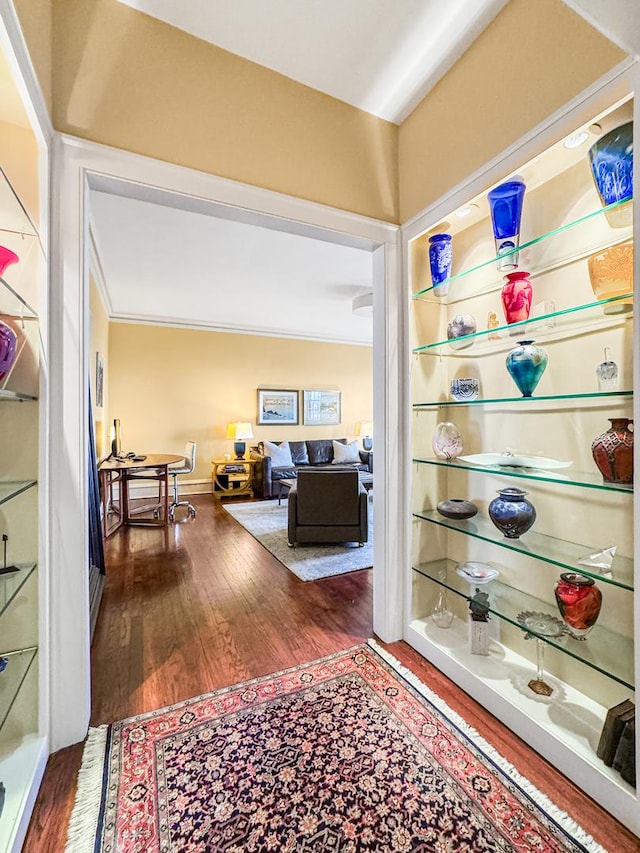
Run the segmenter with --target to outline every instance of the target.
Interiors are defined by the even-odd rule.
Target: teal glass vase
[[[538,346],[531,340],[519,341],[517,346],[508,353],[506,360],[506,367],[518,388],[524,397],[531,397],[545,370],[548,362],[548,354],[543,348]]]

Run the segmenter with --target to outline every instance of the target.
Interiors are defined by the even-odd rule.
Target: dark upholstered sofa
[[[368,540],[368,499],[366,490],[360,482],[357,470],[341,468],[332,472],[326,467],[315,467],[308,466],[300,469],[295,483],[290,490],[288,498],[288,542],[292,547],[299,543],[339,543],[356,542],[361,546]]]
[[[280,496],[278,480],[295,478],[301,468],[311,467],[316,468],[326,467],[335,469],[339,466],[334,464],[333,439],[316,439],[304,441],[288,441],[291,450],[292,466],[273,466],[271,456],[264,455],[262,442],[249,456],[257,461],[254,471],[253,489],[256,495],[266,499]],[[359,461],[352,463],[340,463],[340,467],[351,467],[368,472],[373,472],[373,452],[358,450]],[[345,445],[349,444],[347,438],[334,440]],[[278,446],[283,442],[272,442]]]

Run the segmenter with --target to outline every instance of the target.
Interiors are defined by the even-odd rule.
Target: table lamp
[[[246,451],[246,443],[245,439],[253,439],[253,434],[251,424],[246,422],[234,422],[227,425],[226,438],[234,440],[234,451],[236,455],[236,459],[243,459]]]
[[[358,422],[356,425],[356,434],[362,437],[362,444],[365,451],[372,451],[372,444],[373,422]]]

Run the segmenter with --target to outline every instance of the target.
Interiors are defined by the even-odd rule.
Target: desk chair
[[[188,441],[185,446],[184,455],[184,461],[182,464],[178,463],[169,467],[168,472],[173,478],[173,499],[169,507],[169,520],[174,523],[175,517],[175,509],[182,506],[186,507],[191,518],[195,518],[196,514],[196,508],[187,500],[180,501],[178,490],[178,475],[190,473],[194,470],[195,465],[196,447],[196,443],[192,441]]]

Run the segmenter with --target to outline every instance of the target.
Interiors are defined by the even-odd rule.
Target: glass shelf
[[[18,566],[18,571],[10,574],[0,574],[0,616],[4,613],[36,568],[35,562],[30,564],[22,564]],[[2,673],[0,673],[0,678],[2,677]]]
[[[629,298],[634,293],[630,292],[625,294],[562,309],[512,324],[505,324],[489,329],[483,329],[471,334],[454,338],[456,345],[466,340],[469,345],[462,349],[453,349],[449,338],[413,347],[412,353],[420,354],[447,346],[448,352],[438,352],[438,355],[453,357],[471,357],[479,354],[479,347],[472,346],[476,340],[485,345],[480,352],[493,352],[505,346],[512,348],[520,340],[525,340],[534,335],[536,340],[562,337],[570,333],[575,333],[576,329],[586,330],[586,326],[598,327],[611,325],[632,318],[632,313],[622,313],[607,315],[602,315],[602,309],[606,304],[615,303]],[[498,340],[489,340],[488,336],[497,334],[508,330],[509,335]],[[545,325],[547,320],[554,320],[553,326]],[[559,318],[564,322],[557,326],[554,321]],[[542,322],[544,329],[526,328],[539,326]],[[592,316],[585,316],[585,312],[592,312]],[[514,330],[521,330],[516,334],[512,334]]]
[[[36,396],[4,389],[0,389],[0,400],[15,402],[35,401],[38,399]]]
[[[5,670],[0,673],[0,731],[3,726],[19,693],[29,670],[37,654],[37,647],[26,648],[26,649],[2,653],[2,656],[7,658],[9,662]]]
[[[453,530],[472,537],[528,556],[570,571],[576,571],[604,583],[614,585],[627,590],[633,590],[633,559],[616,555],[613,560],[611,574],[604,575],[578,564],[579,560],[603,547],[602,545],[594,546],[579,544],[563,540],[530,530],[518,539],[510,539],[500,536],[499,532],[489,519],[476,514],[472,519],[454,520],[443,517],[435,510],[412,513],[415,518]]]
[[[634,689],[634,666],[633,643],[631,639],[618,634],[596,624],[584,640],[577,640],[566,633],[558,637],[541,637],[545,642],[630,689]],[[489,594],[489,611],[525,633],[534,634],[531,630],[526,629],[515,619],[521,611],[547,612],[560,618],[556,606],[503,583],[497,580],[482,585],[481,589]],[[457,563],[450,560],[440,560],[412,567],[415,572],[469,601],[475,590],[475,586],[459,576],[455,570]]]
[[[558,403],[565,401],[574,401],[584,399],[606,399],[618,397],[632,397],[633,390],[622,390],[618,391],[596,392],[555,395],[538,395],[530,397],[514,397],[478,399],[467,401],[443,400],[418,403],[413,403],[412,408],[416,410],[434,408],[460,407],[497,404],[526,403],[552,401]],[[573,409],[573,405],[564,407],[557,404],[556,408],[568,408]]]
[[[0,504],[4,503],[33,487],[37,484],[37,480],[31,480],[27,481],[12,481],[0,482]]]
[[[25,237],[34,237],[40,240],[38,231],[17,194],[4,170],[0,166],[0,209],[2,213],[0,231],[10,232]]]
[[[2,286],[0,289],[0,315],[23,320],[38,320],[37,312],[23,299],[3,277],[0,277],[0,283]]]
[[[566,485],[572,487],[580,487],[633,494],[633,485],[622,485],[604,482],[601,474],[593,472],[580,472],[569,469],[542,470],[518,466],[479,465],[457,460],[449,461],[436,458],[413,458],[413,462],[419,464],[433,465],[445,468],[451,471],[457,470],[502,475],[522,479],[550,482]],[[568,474],[562,472],[569,470]]]
[[[598,209],[575,220],[520,244],[519,248],[503,253],[501,259],[518,252],[522,255],[527,249],[541,243],[551,242],[554,247],[557,242],[559,248],[557,257],[540,269],[534,267],[530,272],[532,277],[586,258],[593,254],[620,243],[626,242],[632,238],[632,226],[620,230],[616,238],[595,244],[586,236],[587,244],[568,255],[562,252],[563,241],[552,241],[556,237],[573,230],[573,244],[579,244],[581,232],[586,233],[586,229],[601,217],[605,216],[607,212],[633,204],[633,199],[626,199]],[[496,268],[495,279],[488,284],[486,282],[486,269],[493,264],[497,264],[498,258],[494,255],[487,259],[450,277],[446,282],[449,286],[449,291],[446,297],[437,297],[433,292],[435,287],[432,285],[413,293],[413,299],[430,299],[441,304],[454,304],[469,298],[493,292],[501,288],[504,282],[504,273]],[[480,284],[476,283],[479,273],[483,273]],[[445,281],[438,286],[444,286]]]

